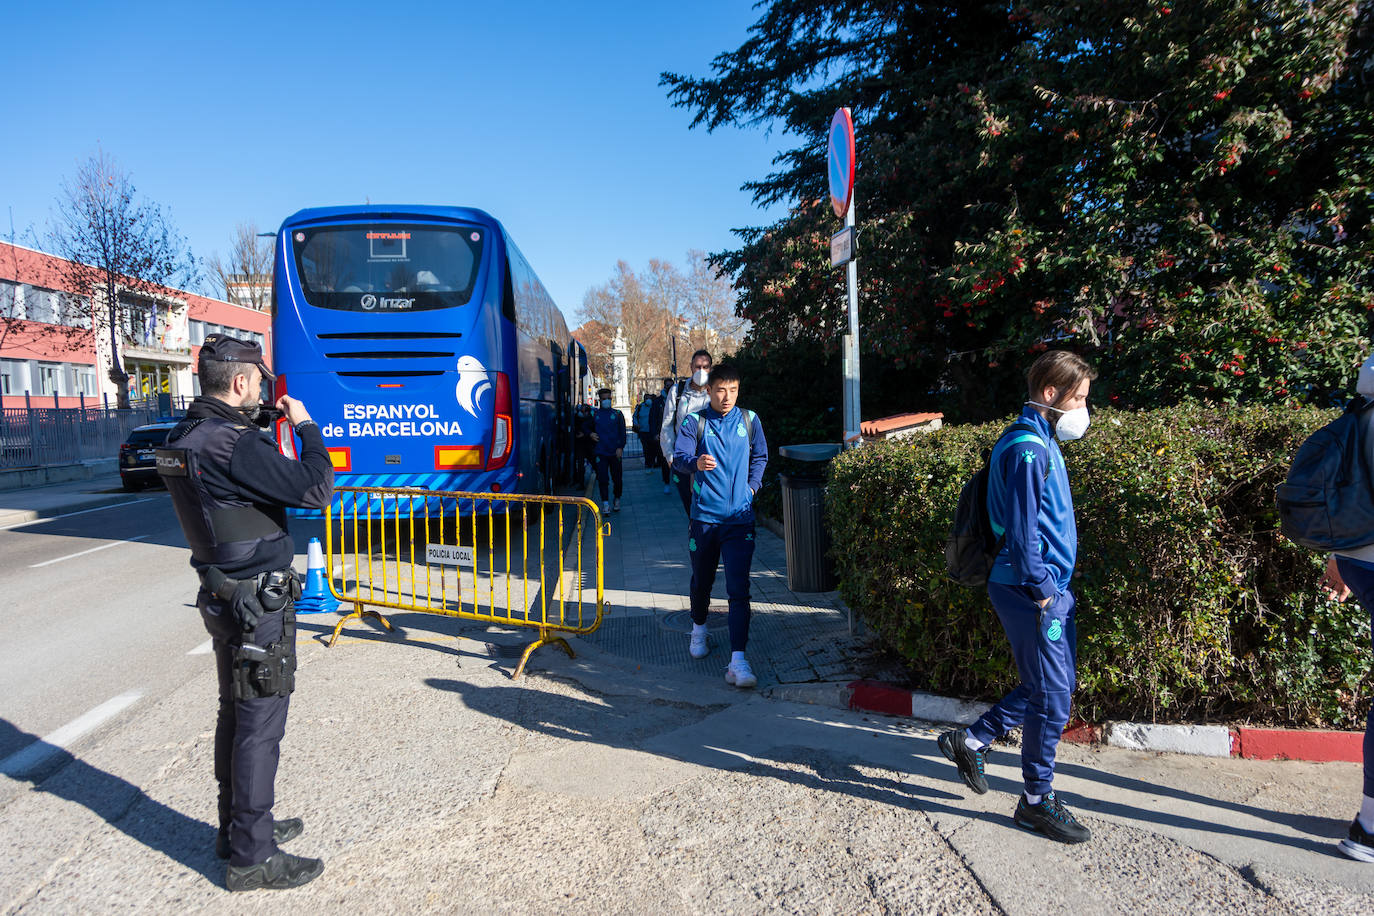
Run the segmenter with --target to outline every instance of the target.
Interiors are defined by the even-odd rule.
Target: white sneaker
[[[726,683],[741,688],[750,688],[756,685],[757,679],[746,659],[740,659],[729,664],[724,675]]]
[[[694,659],[700,659],[705,657],[710,653],[709,637],[708,633],[704,632],[700,633],[693,632],[690,637],[689,648],[689,654]]]
[[[621,508],[620,499],[616,498],[613,503],[613,511],[619,512]]]
[[[602,516],[610,514],[611,510],[611,506],[610,502],[603,501],[602,506]]]

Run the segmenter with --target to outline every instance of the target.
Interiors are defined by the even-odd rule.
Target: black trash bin
[[[789,588],[795,592],[819,592],[833,590],[837,585],[833,561],[827,556],[830,546],[829,532],[825,523],[823,493],[825,464],[839,453],[840,445],[821,443],[779,447],[779,456],[806,463],[802,471],[780,475],[782,492],[783,524]]]

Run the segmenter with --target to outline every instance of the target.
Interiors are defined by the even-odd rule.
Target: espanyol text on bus
[[[303,401],[321,428],[335,468],[337,486],[422,488],[434,491],[547,493],[572,475],[575,406],[589,383],[585,349],[570,336],[563,316],[501,223],[478,209],[428,206],[366,206],[306,209],[286,218],[277,236],[273,287],[275,396],[289,394]],[[299,445],[284,419],[275,431],[283,453],[293,457]]]

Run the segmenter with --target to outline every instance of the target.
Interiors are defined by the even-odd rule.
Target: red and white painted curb
[[[1122,722],[1109,722],[1099,725],[1073,722],[1064,732],[1064,740],[1080,743],[1101,743],[1124,748],[1217,757],[1362,762],[1363,732],[1255,728],[1212,725],[1168,725]],[[850,709],[910,717],[927,721],[971,724],[987,709],[987,705],[901,688],[879,682],[860,680],[846,685]]]

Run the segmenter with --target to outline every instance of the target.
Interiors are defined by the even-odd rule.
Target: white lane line
[[[40,765],[52,756],[59,753],[78,740],[127,708],[143,696],[142,689],[135,689],[115,697],[87,712],[41,739],[34,742],[0,761],[0,774],[12,777],[18,777]]]
[[[0,526],[0,530],[7,530],[12,528],[43,523],[112,508],[119,508],[143,502],[152,501],[158,497],[147,497],[139,499],[119,502],[108,505],[50,517],[39,517],[25,521]]]
[[[189,651],[187,655],[203,655],[210,654],[213,650],[213,639],[207,639],[206,641]]]
[[[118,546],[135,541],[146,539],[149,535],[138,535],[127,539],[102,545],[65,556],[35,564],[31,564],[29,568],[39,568],[92,553],[98,551]]]

